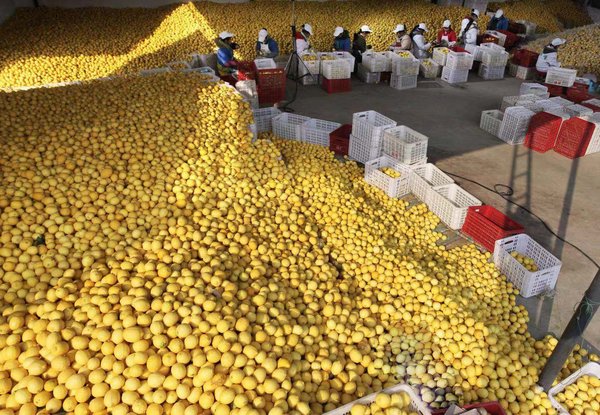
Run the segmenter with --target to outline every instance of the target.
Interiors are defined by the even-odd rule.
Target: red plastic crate
[[[587,91],[587,86],[585,90],[580,88],[567,88],[567,92],[566,93],[567,99],[568,99],[576,103],[580,103],[589,99],[593,98]]]
[[[527,30],[526,26],[524,24],[511,21],[509,21],[508,31],[512,34],[526,34],[526,30]]]
[[[455,52],[461,53],[463,52],[470,53],[467,50],[459,46],[455,45],[456,46],[449,47],[449,49]]]
[[[496,240],[524,232],[524,227],[518,223],[491,206],[486,205],[484,206],[472,206],[468,208],[467,214],[462,228],[462,232],[468,235],[488,250],[493,253]]]
[[[471,404],[463,406],[464,409],[471,409],[482,408],[486,410],[490,415],[506,415],[506,413],[501,405],[497,402],[486,402],[484,403],[479,403]],[[439,410],[432,411],[432,415],[443,415],[446,411],[444,408]]]
[[[520,66],[527,67],[535,67],[539,56],[539,54],[535,52],[525,49],[521,49],[514,52],[513,57],[513,63],[514,63]]]
[[[504,46],[507,50],[508,49],[514,46],[519,42],[520,38],[514,33],[510,31],[506,30],[498,30],[498,32],[503,34],[507,36],[504,42]]]
[[[330,150],[338,154],[344,155],[348,155],[350,135],[352,131],[352,124],[344,124],[337,129],[330,133]]]
[[[563,120],[561,117],[546,112],[542,112],[535,115],[531,118],[527,133],[525,138],[524,145],[529,148],[540,153],[544,153],[554,148]]]
[[[276,68],[274,69],[269,69],[261,70],[257,71],[257,89],[260,91],[261,88],[265,89],[276,88],[285,88],[286,79],[285,70],[284,68]]]
[[[380,83],[390,83],[391,77],[392,72],[381,72],[380,79]]]
[[[323,76],[322,77],[322,88],[328,93],[348,92],[351,91],[351,79],[334,79],[330,80]]]
[[[589,103],[581,103],[581,105],[591,109],[595,112],[593,113],[600,112],[600,107]]]
[[[586,154],[587,148],[594,133],[596,125],[578,117],[573,117],[563,123],[557,138],[554,151],[560,154],[572,159],[584,156]]]
[[[258,88],[258,94],[259,104],[274,104],[279,102],[285,99],[285,87],[281,88],[280,86],[275,88]]]
[[[237,65],[238,73],[238,80],[255,80],[256,78],[256,74],[255,67],[253,62],[241,61],[243,62],[238,62],[238,67]]]
[[[548,89],[548,93],[549,93],[551,97],[556,96],[560,96],[564,94],[564,87],[550,84],[544,83],[544,84]]]

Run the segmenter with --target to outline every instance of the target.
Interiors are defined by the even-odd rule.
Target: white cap
[[[344,30],[343,27],[338,26],[338,27],[335,28],[333,36],[336,37],[343,33]]]
[[[477,9],[472,9],[471,13],[477,16],[478,17],[480,17],[480,11]]]
[[[220,39],[224,40],[228,38],[233,38],[234,36],[234,34],[230,32],[226,31],[224,31],[220,33],[219,36]]]
[[[556,38],[552,40],[551,44],[554,46],[560,46],[566,43],[566,39],[558,38]]]
[[[260,42],[264,42],[264,41],[268,35],[268,31],[265,29],[261,29],[258,34],[258,41]]]
[[[303,25],[303,30],[304,30],[310,34],[312,37],[313,33],[313,30],[311,25],[307,23]]]
[[[418,29],[420,29],[424,31],[425,32],[427,32],[428,31],[425,23],[419,23],[418,25]]]
[[[495,14],[495,17],[498,18],[502,17],[504,14],[503,10],[502,9],[498,9]]]
[[[394,30],[393,32],[396,33],[403,31],[405,31],[405,27],[404,24],[398,24]]]
[[[449,20],[445,20],[443,23],[443,28],[450,28],[451,24],[451,21]]]
[[[371,33],[372,31],[368,25],[363,25],[362,27],[361,25],[360,31],[362,32]]]

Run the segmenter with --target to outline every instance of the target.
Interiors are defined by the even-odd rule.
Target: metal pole
[[[542,371],[540,377],[539,384],[546,392],[551,388],[553,383],[576,344],[581,341],[582,335],[592,319],[600,304],[600,269],[596,274],[592,282],[586,291],[573,316],[564,331],[557,345]]]

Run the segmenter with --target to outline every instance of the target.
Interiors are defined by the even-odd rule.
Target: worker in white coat
[[[557,54],[558,48],[566,43],[566,39],[556,38],[551,41],[551,43],[545,46],[536,63],[536,70],[541,73],[545,74],[552,67],[561,67]]]
[[[424,35],[427,31],[425,23],[419,23],[415,29],[412,41],[413,43],[413,55],[418,59],[425,59],[429,57],[429,50],[433,44],[426,42]]]
[[[313,29],[311,25],[307,23],[302,25],[301,30],[296,32],[296,51],[299,55],[304,52],[310,51],[311,47],[310,42],[310,38],[313,34]]]
[[[476,45],[477,41],[478,30],[478,26],[477,22],[479,18],[480,14],[479,9],[471,9],[471,15],[462,20],[461,25],[461,29],[458,38],[462,44],[472,44]]]

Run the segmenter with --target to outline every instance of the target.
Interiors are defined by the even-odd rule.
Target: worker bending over
[[[455,45],[457,41],[457,37],[456,32],[452,29],[450,20],[444,20],[442,28],[438,33],[436,41],[436,44],[441,46],[450,47]]]
[[[296,52],[299,54],[309,51],[312,49],[310,42],[310,38],[313,34],[313,30],[311,24],[306,23],[302,25],[300,32],[296,32]]]
[[[218,48],[217,55],[217,68],[219,76],[223,77],[236,75],[237,70],[237,61],[234,56],[234,51],[239,46],[233,42],[234,34],[228,31],[220,32],[218,39],[214,40]]]
[[[498,9],[488,24],[487,29],[497,31],[504,30],[508,30],[509,24],[509,19],[505,17],[502,9]]]
[[[545,46],[536,63],[536,70],[542,74],[546,74],[550,68],[555,67],[560,67],[561,65],[558,60],[558,56],[557,54],[558,48],[566,43],[566,39],[556,38],[551,41],[551,43]]]
[[[266,28],[264,28],[259,31],[257,40],[256,45],[256,53],[257,57],[268,58],[276,58],[279,54],[279,48],[277,43],[269,34]]]
[[[419,23],[413,32],[414,34],[412,39],[413,45],[413,55],[418,59],[425,59],[429,57],[429,50],[433,44],[426,42],[424,35],[427,31],[425,23]]]
[[[406,32],[404,24],[398,24],[394,30],[396,36],[396,40],[394,44],[392,44],[392,48],[395,48],[395,50],[401,50],[410,51],[412,48],[412,40],[410,36]]]
[[[354,34],[352,49],[352,53],[355,58],[355,64],[362,63],[362,54],[372,47],[367,44],[367,39],[370,33],[372,32],[368,25],[363,25],[358,32]]]
[[[351,43],[349,33],[347,30],[342,27],[336,27],[334,31],[334,36],[333,51],[342,51],[351,52]]]
[[[472,9],[470,16],[462,20],[461,25],[461,30],[458,37],[463,45],[477,45],[478,27],[478,21],[480,14],[479,9]]]

